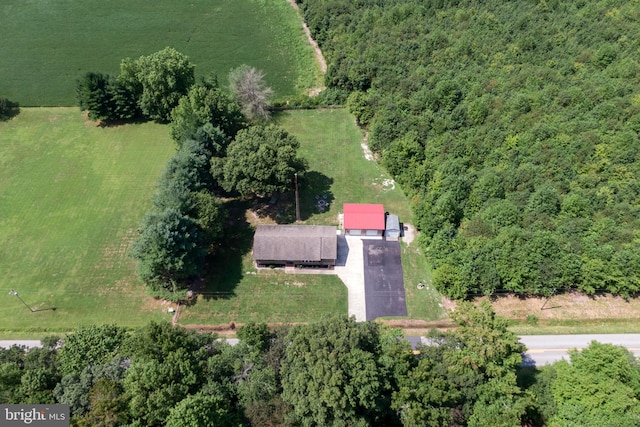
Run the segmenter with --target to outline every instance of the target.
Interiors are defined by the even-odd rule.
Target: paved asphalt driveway
[[[400,251],[400,245],[398,241],[377,240],[363,240],[364,269],[366,320],[373,320],[379,317],[390,316],[407,316],[403,276]]]

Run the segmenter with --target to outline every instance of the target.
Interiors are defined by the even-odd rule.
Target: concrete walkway
[[[338,259],[334,268],[336,273],[346,286],[348,290],[348,316],[355,316],[356,321],[366,321],[365,289],[364,270],[363,247],[362,241],[360,237],[339,235],[338,238]]]

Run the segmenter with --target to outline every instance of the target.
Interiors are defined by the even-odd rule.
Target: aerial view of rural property
[[[165,426],[174,427],[249,426],[640,427],[640,3],[636,0],[93,0],[1,0],[0,13],[0,426]]]

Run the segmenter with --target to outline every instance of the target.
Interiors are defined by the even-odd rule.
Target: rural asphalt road
[[[520,341],[528,348],[524,358],[523,365],[528,366],[544,366],[560,360],[564,358],[568,360],[568,350],[573,349],[581,349],[587,347],[591,341],[597,341],[601,343],[608,343],[624,347],[630,350],[636,357],[640,357],[640,334],[601,334],[597,335],[551,335],[529,336],[520,336]],[[419,337],[408,337],[414,349],[419,340]]]
[[[37,347],[41,347],[42,346],[40,341],[38,340],[0,340],[0,347],[3,348],[9,348],[14,345],[23,346],[27,347],[28,348]]]
[[[599,334],[597,335],[557,335],[535,336],[521,336],[520,341],[528,348],[525,358],[525,364],[540,366],[550,364],[563,358],[569,360],[567,350],[575,348],[579,349],[587,347],[591,341],[596,341],[625,347],[633,353],[636,357],[640,356],[640,334]]]

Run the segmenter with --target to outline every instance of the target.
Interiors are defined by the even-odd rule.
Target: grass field
[[[229,70],[244,63],[262,69],[266,74],[266,81],[274,89],[276,98],[285,98],[321,83],[321,74],[312,49],[305,37],[298,14],[286,0],[192,0],[185,2],[170,0],[84,0],[4,0],[0,5],[0,26],[4,40],[0,44],[0,95],[25,106],[75,106],[75,80],[87,71],[98,71],[117,74],[121,59],[127,57],[136,58],[170,46],[187,55],[196,66],[196,74],[201,76],[211,72],[217,73],[224,84]]]
[[[180,324],[219,324],[231,322],[308,322],[319,319],[323,314],[347,314],[347,289],[336,275],[291,275],[279,270],[262,270],[258,272],[253,268],[250,252],[240,256],[235,252],[231,257],[222,257],[216,261],[211,274],[195,305],[183,308],[180,317]]]
[[[301,218],[306,222],[313,224],[338,224],[337,216],[342,210],[343,203],[383,203],[386,211],[399,215],[401,222],[412,222],[412,216],[408,200],[396,184],[390,180],[390,176],[375,162],[365,159],[361,145],[363,138],[362,131],[355,125],[353,117],[344,109],[333,109],[329,110],[301,110],[284,112],[276,116],[276,122],[298,138],[301,144],[300,155],[309,161],[309,172],[306,185],[300,185]],[[330,208],[324,212],[318,212],[316,196],[327,195]]]
[[[150,123],[109,128],[97,128],[91,123],[87,123],[76,108],[44,108],[40,109],[23,109],[19,115],[9,122],[0,122],[0,265],[0,331],[53,331],[68,330],[79,325],[113,322],[129,326],[141,325],[152,319],[168,318],[160,305],[144,295],[144,288],[135,277],[135,263],[125,254],[142,217],[148,208],[157,178],[175,149],[165,127]],[[40,311],[31,312],[15,297],[7,293],[14,288],[27,304]]]

